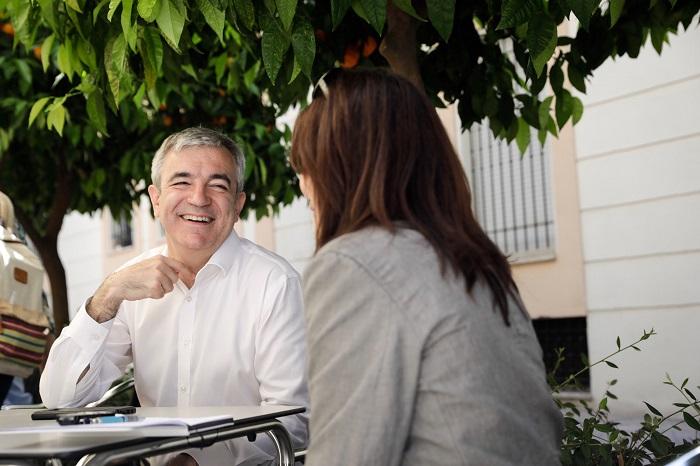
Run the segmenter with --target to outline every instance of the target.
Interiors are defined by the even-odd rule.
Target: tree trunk
[[[42,238],[35,244],[40,254],[43,265],[49,278],[52,299],[53,313],[56,329],[56,334],[60,333],[61,329],[68,324],[69,320],[67,289],[67,285],[65,271],[57,249],[57,239],[46,238]]]
[[[37,249],[49,279],[52,297],[52,305],[56,334],[60,333],[61,329],[68,324],[69,320],[66,277],[64,268],[58,252],[57,245],[58,235],[61,229],[63,220],[68,210],[72,185],[72,177],[68,172],[65,159],[65,154],[57,154],[56,167],[56,175],[53,200],[48,215],[46,225],[40,230],[34,222],[32,217],[19,206],[15,206],[15,213],[20,222]]]
[[[387,28],[386,33],[380,45],[380,52],[388,62],[393,71],[414,83],[419,89],[424,90],[424,85],[422,80],[417,58],[417,40],[416,33],[420,22],[396,6],[390,1],[387,8]]]

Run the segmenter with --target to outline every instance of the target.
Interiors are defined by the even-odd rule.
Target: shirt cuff
[[[86,310],[86,305],[83,304],[68,326],[62,331],[84,350],[84,352],[94,355],[107,337],[114,321],[113,319],[103,323],[99,323],[89,316]]]

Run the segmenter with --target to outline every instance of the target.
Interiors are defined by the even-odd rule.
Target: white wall
[[[296,270],[302,273],[314,251],[315,245],[313,214],[308,206],[305,198],[298,198],[292,204],[281,209],[279,216],[274,218],[274,225],[276,253],[287,259]]]
[[[692,386],[700,384],[700,363],[697,358],[696,337],[700,322],[700,140],[700,30],[694,28],[671,39],[660,58],[649,43],[636,60],[621,58],[600,68],[589,83],[588,95],[582,96],[585,108],[583,120],[575,127],[588,313],[589,356],[592,362],[615,350],[615,338],[620,335],[623,344],[631,342],[652,326],[659,334],[641,345],[643,352],[628,351],[617,358],[619,370],[605,366],[593,370],[591,392],[597,399],[605,390],[607,381],[614,378],[620,380],[613,391],[620,399],[609,404],[615,414],[622,417],[633,416],[645,410],[641,401],[647,401],[666,411],[679,397],[663,383],[666,371],[679,382],[690,376]]]
[[[69,316],[72,318],[78,308],[94,291],[100,283],[103,277],[103,256],[102,233],[102,222],[100,212],[91,216],[72,213],[65,217],[61,231],[58,238],[58,251],[63,263],[66,274],[68,293]]]

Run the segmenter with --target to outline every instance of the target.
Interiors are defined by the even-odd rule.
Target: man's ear
[[[237,194],[236,199],[234,202],[235,213],[236,215],[236,220],[240,219],[240,214],[242,210],[245,203],[246,197],[246,196],[245,192],[241,192]]]
[[[159,218],[159,200],[160,194],[158,188],[154,185],[148,185],[148,191],[151,202],[153,206],[154,213],[154,217]]]

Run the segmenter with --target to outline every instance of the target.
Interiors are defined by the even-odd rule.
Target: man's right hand
[[[181,262],[169,257],[158,255],[115,272],[106,278],[89,301],[86,307],[87,313],[96,321],[100,323],[111,320],[116,314],[123,300],[133,301],[148,298],[159,299],[173,290],[178,280],[182,280],[187,287],[191,288],[194,282],[195,274]]]

